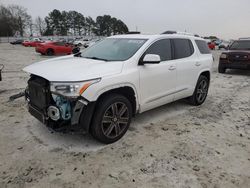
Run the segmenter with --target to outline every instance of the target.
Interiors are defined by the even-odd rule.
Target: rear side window
[[[211,53],[208,47],[208,43],[207,45],[206,41],[200,40],[195,40],[197,46],[201,54],[210,54]]]
[[[171,39],[173,40],[174,54],[174,58],[177,59],[185,58],[191,56],[194,52],[194,48],[192,42],[188,39]]]
[[[172,59],[171,48],[171,43],[169,39],[164,39],[157,41],[150,46],[146,51],[147,52],[145,52],[143,57],[147,54],[155,54],[160,56],[161,60],[161,61],[165,61],[170,60]]]

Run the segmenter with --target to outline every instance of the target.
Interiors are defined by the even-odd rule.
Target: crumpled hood
[[[24,68],[23,71],[42,77],[50,81],[56,81],[61,82],[68,81],[66,82],[75,81],[80,81],[93,79],[120,73],[122,70],[123,62],[108,62],[96,60],[88,59],[80,57],[75,57],[72,55],[66,56],[47,60],[32,64]]]

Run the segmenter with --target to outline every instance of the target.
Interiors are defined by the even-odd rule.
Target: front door
[[[161,58],[161,62],[158,64],[147,64],[139,66],[140,80],[140,85],[141,107],[141,112],[152,109],[158,106],[160,106],[173,101],[174,99],[174,95],[176,91],[176,63],[172,60],[171,43],[169,39],[162,39],[155,42],[147,49],[142,58],[147,54],[158,54]]]

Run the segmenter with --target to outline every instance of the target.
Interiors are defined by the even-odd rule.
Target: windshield
[[[81,55],[82,57],[87,58],[100,60],[109,61],[124,61],[128,59],[134,55],[147,40],[146,39],[142,39],[116,38],[108,38],[101,41],[83,51]]]
[[[244,40],[246,41],[241,40],[243,41],[237,41],[233,42],[231,46],[230,45],[230,50],[250,50],[250,40]]]

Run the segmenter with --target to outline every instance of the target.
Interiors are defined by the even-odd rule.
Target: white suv
[[[60,128],[65,126],[79,129],[90,132],[95,138],[104,143],[113,143],[122,137],[126,132],[130,124],[132,116],[174,101],[184,98],[188,98],[193,105],[201,105],[205,100],[207,96],[210,81],[211,69],[213,58],[206,43],[202,38],[181,34],[164,34],[160,35],[129,35],[113,36],[105,39],[78,54],[51,59],[33,64],[24,68],[25,71],[31,74],[26,92],[26,96],[28,103],[30,113],[46,125],[55,128]]]

